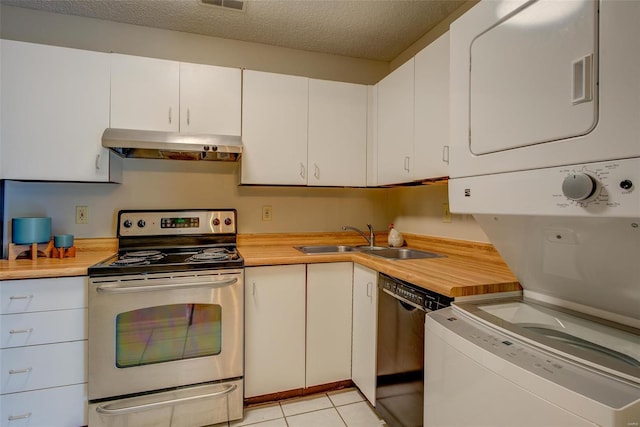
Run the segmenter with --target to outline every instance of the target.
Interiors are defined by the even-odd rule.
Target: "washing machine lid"
[[[462,314],[473,318],[491,327],[496,328],[518,340],[561,354],[571,359],[595,368],[640,384],[640,330],[634,328],[524,297],[464,302],[454,302],[455,309]]]

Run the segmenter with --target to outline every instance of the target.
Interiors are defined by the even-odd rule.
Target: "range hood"
[[[200,134],[108,128],[104,132],[102,138],[102,146],[112,150],[122,157],[129,158],[184,160],[235,161],[239,159],[242,153],[241,136]]]

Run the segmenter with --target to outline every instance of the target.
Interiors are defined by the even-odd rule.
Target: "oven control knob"
[[[226,226],[227,225],[228,226],[232,224],[232,220],[230,218],[226,218],[224,222]]]
[[[132,222],[128,219],[124,221],[123,226],[126,228],[131,228],[132,224]]]
[[[213,223],[214,226],[219,226],[220,224],[220,220],[218,218],[214,218],[212,223]]]
[[[562,186],[562,192],[569,199],[577,201],[583,201],[591,197],[595,192],[597,188],[597,182],[593,177],[585,173],[573,173],[565,177]]]
[[[145,221],[141,219],[137,223],[138,227],[142,228],[145,227],[146,223]]]

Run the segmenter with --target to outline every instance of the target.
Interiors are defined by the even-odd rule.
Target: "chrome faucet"
[[[350,226],[343,226],[342,229],[345,230],[352,230],[357,232],[364,237],[371,248],[375,247],[375,238],[373,228],[371,224],[367,224],[367,226],[369,230],[369,237],[362,231],[360,229]]]

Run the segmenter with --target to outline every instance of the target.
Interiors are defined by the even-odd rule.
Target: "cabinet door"
[[[335,186],[366,186],[367,111],[367,89],[365,85],[310,79],[309,86],[308,181],[308,185]]]
[[[345,262],[343,263],[313,264],[307,265],[307,326],[306,349],[306,387],[351,379],[352,291],[353,263]]]
[[[377,272],[355,263],[353,279],[353,327],[352,346],[353,350],[352,361],[352,380],[371,404],[375,404],[376,376],[376,352],[377,298]]]
[[[180,63],[180,132],[201,133],[224,135],[241,135],[241,70],[237,69],[198,64]]]
[[[244,380],[245,398],[294,389],[304,388],[305,375],[305,265],[283,266],[251,267],[245,269],[245,375]]]
[[[52,278],[0,281],[0,314],[23,313],[53,310],[87,308],[87,277],[65,277],[63,278]]]
[[[243,147],[241,181],[244,184],[307,185],[308,78],[244,70],[243,77],[243,109],[242,132]]]
[[[443,177],[448,175],[449,123],[449,33],[447,32],[425,48],[415,56],[415,109],[414,124],[415,128],[412,179],[416,180]]]
[[[109,125],[109,54],[13,41],[1,40],[1,102],[2,178],[13,179],[69,181],[109,181],[109,153],[101,144],[101,135]]]
[[[1,369],[0,376],[2,383],[2,393],[13,393],[59,386],[83,383],[87,381],[86,368],[87,340],[60,343],[12,348],[0,350],[0,365]]]
[[[0,419],[0,427],[29,426],[47,426],[74,427],[87,425],[86,405],[87,397],[87,384],[77,384],[68,386],[51,388],[22,393],[7,394],[0,397],[2,417]]]
[[[381,185],[408,182],[412,180],[414,128],[414,59],[412,58],[378,83],[378,184]]]
[[[110,127],[115,128],[164,131],[179,131],[179,79],[180,71],[178,62],[158,59],[116,54],[111,54],[111,122]]]
[[[6,348],[37,345],[68,341],[87,340],[87,309],[77,309],[57,310],[18,314],[4,315],[0,324],[0,348]]]

